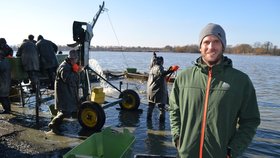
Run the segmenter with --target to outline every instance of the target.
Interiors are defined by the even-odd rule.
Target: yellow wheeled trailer
[[[132,111],[133,110],[137,110],[140,104],[140,100],[139,96],[134,90],[128,89],[122,91],[121,88],[122,82],[120,82],[120,88],[118,88],[112,84],[107,80],[93,70],[88,67],[85,69],[89,69],[106,82],[119,92],[120,92],[118,99],[114,101],[106,103],[101,103],[97,100],[96,102],[92,97],[86,97],[89,98],[89,101],[86,101],[81,104],[79,109],[78,110],[78,119],[80,124],[83,128],[92,130],[97,131],[101,130],[105,122],[106,118],[104,110],[105,109],[109,107],[113,106],[117,104],[121,107],[121,110],[128,110]],[[93,95],[95,94],[91,94],[91,96]]]
[[[93,70],[89,66],[89,55],[90,43],[93,36],[93,32],[92,31],[95,24],[98,19],[100,14],[105,10],[104,6],[104,2],[99,6],[99,10],[93,18],[92,22],[90,23],[75,21],[73,23],[73,40],[76,42],[72,44],[68,44],[68,46],[73,48],[77,47],[80,53],[79,57],[80,57],[79,61],[80,65],[84,67],[83,87],[84,92],[83,97],[86,101],[82,102],[78,110],[78,118],[80,125],[84,128],[93,130],[98,131],[102,128],[104,124],[106,119],[104,109],[114,105],[119,104],[122,109],[129,110],[133,110],[138,109],[140,103],[140,99],[138,94],[134,90],[128,89],[122,91],[120,82],[120,88],[118,88],[112,84],[107,80]],[[112,102],[107,103],[103,104],[98,103],[90,99],[92,94],[91,87],[89,76],[89,72],[92,72],[100,78],[106,82],[118,91],[120,92],[118,99]]]

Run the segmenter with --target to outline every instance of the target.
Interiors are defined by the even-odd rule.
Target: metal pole
[[[121,90],[119,89],[111,83],[106,79],[92,69],[87,65],[85,68],[86,69],[88,69],[92,71],[98,76],[102,79],[107,83],[113,87],[114,88],[121,93]]]
[[[20,95],[22,106],[23,108],[25,105],[24,92],[21,81],[19,84],[20,88]]]
[[[36,93],[35,91],[36,95],[35,97],[36,101],[36,124],[39,129],[39,107],[41,104],[40,96],[41,98],[40,93],[40,86],[38,80],[36,83]]]
[[[114,106],[114,105],[119,103],[123,101],[123,98],[120,98],[115,101],[106,103],[107,104],[102,105],[103,110],[104,109]]]

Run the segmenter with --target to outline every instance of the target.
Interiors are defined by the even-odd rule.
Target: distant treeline
[[[150,47],[139,47],[141,46],[136,47],[116,46],[91,46],[91,51],[110,51],[137,52],[151,52],[155,51],[164,52],[169,52],[186,53],[184,52],[193,53],[200,53],[198,45],[194,45],[176,46],[170,46],[168,45],[162,48]],[[280,49],[275,46],[270,42],[265,42],[263,43],[257,42],[253,44],[255,45],[243,44],[239,44],[234,46],[228,45],[225,50],[225,53],[234,54],[241,54],[260,55],[275,55],[280,56]],[[58,45],[58,50],[61,51],[68,51],[73,48],[67,47],[69,46]],[[16,50],[17,52],[17,46],[11,46],[15,52]]]
[[[239,44],[234,46],[228,45],[225,50],[225,53],[234,54],[244,54],[261,55],[275,55],[280,56],[280,49],[275,46],[270,42],[260,43],[261,42],[257,42],[253,45],[245,44]],[[199,49],[198,45],[187,45],[185,46],[175,46],[177,47],[166,46],[165,49],[168,49],[173,52],[184,52],[199,53]]]

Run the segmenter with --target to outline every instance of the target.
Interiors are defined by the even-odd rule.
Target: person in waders
[[[17,57],[21,57],[21,60],[24,71],[26,71],[28,75],[28,77],[31,82],[31,88],[30,92],[33,93],[35,93],[37,89],[36,88],[36,84],[39,85],[39,70],[40,72],[39,63],[39,58],[36,46],[32,41],[25,39],[24,38],[23,42],[18,49],[18,50],[16,54]]]
[[[59,64],[56,55],[58,50],[58,46],[54,43],[51,41],[46,39],[41,35],[39,35],[37,39],[37,41],[36,46],[39,57],[39,61],[40,65],[41,73],[46,73],[48,77],[49,82],[48,89],[54,90],[54,85],[56,73],[57,68]]]
[[[260,117],[255,90],[253,85],[248,75],[234,68],[232,60],[223,55],[226,47],[226,35],[224,30],[219,24],[209,23],[201,31],[199,37],[199,49],[202,55],[196,61],[193,66],[181,71],[177,76],[173,85],[169,98],[169,110],[171,131],[174,143],[178,151],[178,156],[182,158],[235,158],[241,155],[251,142],[256,132],[257,127],[260,123]]]
[[[165,113],[166,109],[165,105],[167,104],[168,100],[168,94],[166,78],[167,75],[172,73],[178,69],[178,66],[172,66],[166,71],[163,66],[164,60],[162,56],[157,57],[156,53],[154,52],[151,60],[151,64],[147,83],[147,93],[148,105],[147,116],[147,120],[151,122],[152,118],[153,111],[156,105],[157,105],[160,111],[159,119],[161,123],[165,121]]]
[[[10,64],[5,57],[5,53],[1,50],[0,51],[0,103],[2,104],[3,110],[4,111],[0,111],[0,114],[6,114],[10,113],[11,109],[11,104],[9,98],[10,91],[11,79],[11,68]]]
[[[60,64],[57,70],[57,73],[55,83],[55,110],[57,110],[57,114],[51,121],[48,125],[51,130],[55,133],[60,131],[58,129],[64,118],[74,116],[72,115],[77,113],[77,111],[79,103],[79,96],[78,92],[79,88],[79,71],[81,71],[81,69],[77,63],[79,58],[79,55],[77,50],[71,50],[69,53],[68,57]]]

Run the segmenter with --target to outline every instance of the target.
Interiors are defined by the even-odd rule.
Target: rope
[[[118,43],[119,47],[121,47],[121,49],[123,49],[120,43],[117,35],[113,26],[112,22],[108,13],[108,9],[106,9],[108,20],[109,18],[109,22],[111,26],[113,32]],[[127,67],[128,67],[127,60],[123,53],[123,51],[120,52],[122,52],[122,56],[125,62],[124,62],[126,66]]]

